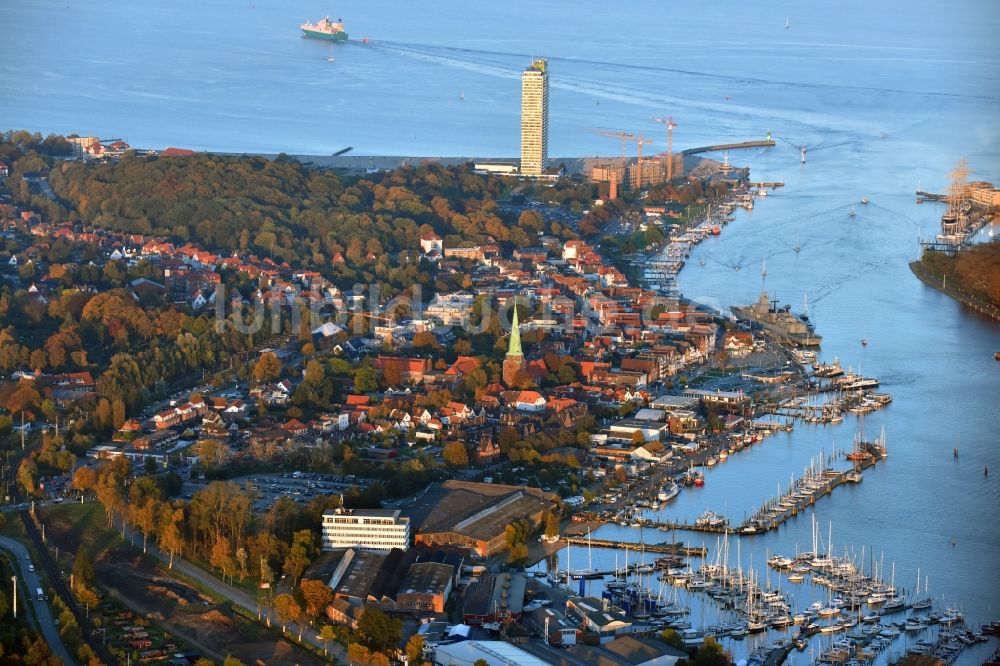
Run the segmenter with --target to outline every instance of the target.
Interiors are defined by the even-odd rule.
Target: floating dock
[[[706,546],[694,547],[686,546],[682,543],[664,543],[653,544],[627,543],[613,540],[563,536],[563,541],[569,545],[578,545],[594,547],[619,549],[624,547],[628,547],[635,552],[645,551],[650,553],[683,555],[687,556],[706,557],[708,550]]]

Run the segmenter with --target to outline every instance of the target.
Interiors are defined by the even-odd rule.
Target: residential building
[[[337,509],[324,511],[322,528],[323,550],[354,547],[379,551],[388,551],[394,548],[405,549],[409,547],[410,537],[410,522],[408,517],[401,516],[399,510],[365,509],[352,510],[339,508]]]
[[[521,162],[520,167],[522,175],[537,177],[541,176],[547,167],[548,149],[548,106],[549,74],[547,60],[537,59],[522,74],[521,146]]]

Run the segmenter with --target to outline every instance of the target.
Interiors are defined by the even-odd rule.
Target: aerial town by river
[[[599,129],[605,137],[636,143],[637,158],[568,160],[557,169],[524,133],[521,164],[457,159],[382,170],[372,158],[317,158],[301,168],[326,183],[337,206],[400,210],[440,227],[408,221],[409,247],[390,253],[374,236],[316,245],[317,271],[273,255],[278,235],[268,230],[225,251],[185,232],[135,233],[49,214],[80,192],[83,169],[128,163],[132,168],[206,158],[188,149],[134,150],[126,142],[71,135],[57,161],[28,151],[31,137],[5,141],[18,162],[0,162],[0,272],[15,315],[61,320],[43,350],[26,334],[4,331],[5,396],[19,400],[8,416],[6,515],[20,517],[31,554],[11,551],[46,640],[60,642],[47,604],[54,600],[85,630],[81,639],[108,661],[107,642],[128,661],[198,664],[198,631],[153,622],[177,610],[156,605],[165,590],[190,612],[218,599],[307,664],[335,658],[373,664],[350,648],[375,613],[398,619],[399,633],[381,651],[403,664],[403,635],[418,637],[414,656],[442,666],[493,664],[675,664],[713,652],[736,664],[951,665],[987,659],[1000,633],[1000,621],[953,598],[946,582],[895,564],[875,527],[864,542],[851,542],[818,510],[838,502],[861,524],[880,508],[856,503],[856,490],[877,484],[897,445],[891,419],[865,424],[892,412],[895,387],[860,367],[870,339],[862,326],[850,356],[824,353],[824,331],[804,293],[801,305],[767,291],[767,261],[724,265],[734,275],[762,286],[752,302],[723,303],[685,297],[680,279],[713,259],[697,249],[749,224],[752,211],[793,188],[779,180],[751,180],[751,167],[730,164],[741,151],[775,148],[773,137],[681,150],[642,158],[643,137]],[[921,201],[948,203],[940,230],[924,249],[959,253],[991,222],[1000,194],[990,183],[961,181],[946,196],[920,193]],[[97,364],[69,332],[78,316],[110,340],[144,339],[95,380]],[[548,62],[536,59],[523,71],[524,116],[547,131]],[[177,346],[176,362],[127,401],[110,395],[134,375],[168,342]],[[358,276],[394,273],[432,291],[409,300],[346,286]],[[218,354],[198,345],[237,324],[248,307],[277,321],[269,335],[255,329]],[[98,553],[96,575],[73,531],[86,512],[116,550]],[[443,196],[420,199],[442,180],[484,196],[460,216]],[[348,41],[342,22],[326,20],[301,28],[309,38]],[[58,433],[88,419],[99,422],[71,454]],[[833,209],[842,222],[880,205],[863,194]],[[262,171],[289,159],[218,157]],[[115,593],[94,602],[77,571]],[[790,476],[774,483],[775,459]],[[722,473],[730,487],[708,495]],[[798,256],[803,246],[796,236],[786,250]],[[65,302],[85,297],[75,315]],[[324,321],[298,320],[306,310]]]

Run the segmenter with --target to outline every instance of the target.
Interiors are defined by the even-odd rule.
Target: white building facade
[[[386,552],[394,548],[407,549],[410,544],[410,519],[400,515],[400,510],[363,509],[353,510],[337,509],[325,511],[323,515],[322,532],[323,550],[331,550],[341,548],[359,548]]]
[[[521,153],[520,171],[522,175],[540,177],[547,167],[548,149],[548,125],[549,75],[547,61],[543,59],[537,59],[522,73]]]

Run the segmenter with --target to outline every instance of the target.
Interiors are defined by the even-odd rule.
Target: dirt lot
[[[230,654],[249,664],[323,664],[322,660],[284,640],[274,640],[264,628],[214,604],[196,589],[170,576],[163,570],[144,561],[140,554],[124,549],[110,551],[96,563],[96,571],[100,585],[128,606],[206,654],[219,660]]]

